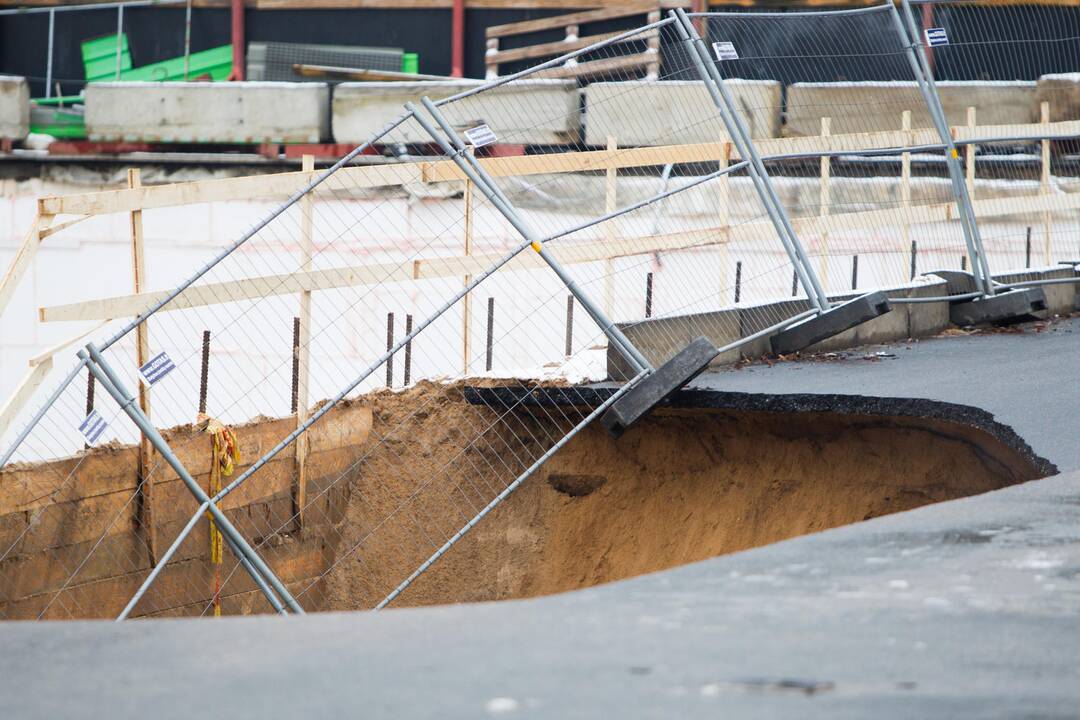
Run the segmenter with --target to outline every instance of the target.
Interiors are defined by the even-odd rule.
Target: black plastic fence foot
[[[1045,294],[1041,287],[1017,289],[950,305],[950,322],[959,326],[965,326],[1004,322],[1021,319],[1032,314],[1047,310]]]
[[[703,336],[699,336],[677,354],[642,380],[609,408],[600,419],[611,435],[618,437],[635,422],[648,413],[667,397],[684,386],[705,370],[718,353],[715,345]]]
[[[853,299],[787,328],[771,338],[771,347],[774,354],[781,355],[796,352],[886,313],[892,309],[889,300],[883,292],[877,291]]]

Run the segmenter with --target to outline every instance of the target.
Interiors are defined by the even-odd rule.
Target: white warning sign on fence
[[[466,130],[465,129],[464,134],[469,144],[476,148],[482,147],[496,142],[496,135],[486,123]]]
[[[939,28],[928,28],[924,30],[926,42],[929,47],[934,47],[945,46],[949,44],[947,33],[945,28],[937,27]]]
[[[718,61],[735,60],[739,59],[738,54],[732,42],[724,41],[713,42],[712,46],[715,55]]]
[[[153,385],[177,367],[165,352],[161,352],[156,356],[139,368],[140,376],[147,385]]]
[[[79,430],[90,445],[95,444],[97,440],[108,426],[97,410],[92,410],[79,427]]]

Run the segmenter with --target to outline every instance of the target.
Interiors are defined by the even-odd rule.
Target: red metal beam
[[[245,9],[244,0],[231,0],[231,37],[233,58],[231,72],[227,80],[234,81],[243,81],[245,77],[245,22],[244,13]]]
[[[453,0],[452,13],[452,40],[451,77],[464,77],[464,55],[465,33],[465,0]]]

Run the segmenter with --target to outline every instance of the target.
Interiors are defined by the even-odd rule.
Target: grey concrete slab
[[[1054,718],[1077,717],[1080,692],[1080,475],[1071,474],[906,512],[640,578],[558,596],[524,601],[284,619],[270,616],[209,621],[187,620],[0,624],[0,692],[8,718],[350,717],[391,718],[551,717]]]
[[[1032,446],[1034,451],[1057,465],[1062,471],[1080,468],[1080,391],[1074,379],[1080,376],[1080,317],[1056,321],[1038,333],[1036,323],[1019,326],[1025,332],[1017,334],[995,333],[945,337],[859,348],[839,356],[847,359],[830,362],[785,362],[772,365],[756,364],[736,370],[711,371],[698,377],[691,385],[721,390],[762,393],[820,393],[925,398],[974,406],[992,413],[998,421],[1011,427]],[[860,358],[877,356],[875,363]]]

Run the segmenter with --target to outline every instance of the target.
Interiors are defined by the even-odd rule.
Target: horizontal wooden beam
[[[569,25],[576,25],[647,13],[658,9],[659,3],[654,0],[627,2],[608,5],[599,9],[499,25],[489,26],[484,33],[487,38],[493,38],[524,34],[557,28],[564,28]]]
[[[162,310],[169,311],[293,293],[414,280],[479,275],[503,255],[489,254],[421,259],[396,263],[385,263],[258,277],[190,288]],[[771,236],[774,227],[766,219],[733,226],[720,226],[665,234],[578,243],[557,240],[550,244],[551,252],[564,263],[576,264],[656,252],[666,252],[728,242],[747,241]],[[795,231],[805,236],[849,231],[892,228],[902,224],[914,225],[949,221],[957,217],[955,203],[942,203],[904,208],[890,208],[852,213],[794,218]],[[90,300],[72,304],[39,308],[41,322],[110,319],[138,315],[166,297],[165,291]],[[977,200],[973,203],[976,217],[983,218],[1057,210],[1080,209],[1080,194],[1048,195]],[[533,253],[522,253],[507,268],[511,270],[543,267],[541,259]]]
[[[620,31],[580,37],[575,40],[563,40],[498,51],[485,55],[485,64],[489,66],[529,59],[556,56],[582,49],[594,44],[622,35],[624,32]],[[632,41],[639,38],[633,36],[626,41]]]
[[[266,175],[209,180],[40,198],[39,211],[42,215],[58,214],[95,215],[200,203],[289,196],[310,184],[316,173],[291,172]],[[718,160],[722,149],[720,142],[621,149],[571,152],[482,159],[481,163],[495,177],[584,171]],[[762,139],[756,142],[762,155],[774,155],[900,147],[907,144],[930,145],[938,143],[937,134],[929,128],[910,131],[887,131],[819,136]],[[451,161],[428,160],[416,162],[342,168],[317,192],[330,193],[334,190],[380,187],[421,181],[432,182],[460,181],[465,177]],[[1080,136],[1080,120],[1043,124],[1039,123],[955,128],[956,139],[1026,137],[1031,136],[1061,138]]]
[[[658,54],[646,52],[636,54],[606,58],[577,63],[576,65],[565,65],[535,72],[529,77],[541,79],[588,78],[619,70],[637,68],[658,62]]]

